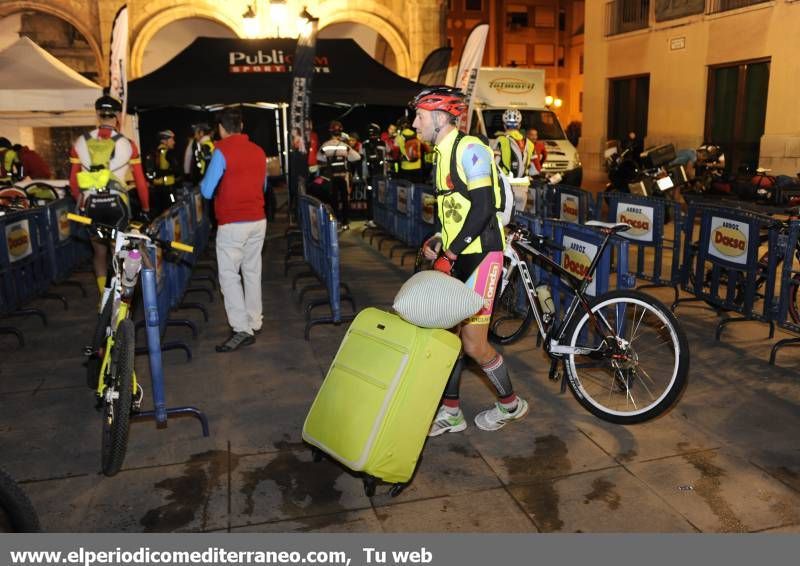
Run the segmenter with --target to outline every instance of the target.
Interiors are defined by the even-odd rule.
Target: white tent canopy
[[[35,112],[60,113],[77,111],[85,115],[93,114],[93,102],[101,95],[102,90],[100,86],[82,76],[54,57],[26,37],[22,37],[0,53],[0,113],[27,113]]]

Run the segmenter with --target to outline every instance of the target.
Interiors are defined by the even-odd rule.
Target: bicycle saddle
[[[614,233],[628,231],[631,227],[628,223],[614,223],[604,222],[593,220],[589,220],[584,225],[597,227]]]

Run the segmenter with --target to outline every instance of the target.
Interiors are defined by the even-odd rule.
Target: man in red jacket
[[[214,198],[214,208],[218,223],[216,246],[219,278],[229,324],[232,328],[232,335],[216,348],[216,352],[229,352],[254,343],[254,335],[260,332],[262,325],[261,275],[262,269],[261,253],[267,225],[264,208],[264,191],[266,180],[266,157],[264,151],[241,132],[243,127],[241,111],[237,108],[226,108],[220,113],[219,122],[220,141],[216,145],[204,177],[199,185],[205,199]]]

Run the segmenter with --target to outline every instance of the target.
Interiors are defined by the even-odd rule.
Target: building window
[[[514,31],[529,26],[529,15],[527,6],[523,5],[509,5],[507,8],[507,26],[510,31]]]
[[[584,74],[584,56],[581,52],[579,59],[579,74],[582,75]]]
[[[554,46],[551,44],[536,44],[534,47],[534,65],[545,65],[552,66],[554,63]]]
[[[558,58],[559,56],[558,65],[560,67],[564,67],[565,65],[565,47],[561,44],[558,49]]]
[[[607,139],[622,141],[628,138],[628,132],[634,132],[638,140],[643,141],[647,135],[647,128],[649,105],[649,75],[616,79],[610,79],[609,90],[608,122]]]
[[[553,8],[549,6],[535,6],[534,19],[534,23],[535,27],[543,27],[550,28],[555,27],[555,13]]]
[[[579,112],[583,113],[583,93],[582,90],[579,94]]]
[[[465,0],[465,10],[470,11],[483,11],[482,0]]]
[[[527,54],[528,48],[527,44],[517,43],[510,43],[506,45],[504,52],[505,56],[505,64],[509,66],[527,65]]]
[[[565,31],[566,29],[566,10],[564,9],[560,9],[559,12],[559,30],[561,31]]]

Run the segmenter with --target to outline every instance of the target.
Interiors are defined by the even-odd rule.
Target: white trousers
[[[267,226],[266,220],[252,222],[230,223],[218,226],[216,241],[216,248],[219,279],[228,321],[234,332],[246,332],[251,334],[262,327],[262,301],[261,284],[262,262],[261,254]]]

